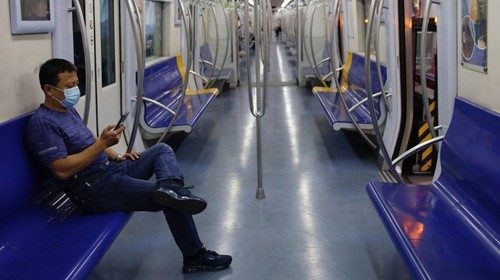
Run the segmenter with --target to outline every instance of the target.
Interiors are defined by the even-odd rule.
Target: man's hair
[[[72,73],[77,71],[77,68],[70,62],[63,59],[55,58],[47,61],[41,65],[39,73],[39,79],[40,85],[43,91],[45,85],[49,85],[56,86],[59,81],[58,74],[66,72]]]

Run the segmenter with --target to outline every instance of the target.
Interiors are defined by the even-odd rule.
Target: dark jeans
[[[119,163],[111,162],[93,173],[75,178],[68,194],[82,210],[92,213],[97,213],[119,211],[147,211],[152,212],[163,211],[170,229],[177,244],[184,256],[189,256],[195,253],[204,246],[201,242],[192,216],[180,213],[176,210],[159,205],[152,199],[152,192],[158,187],[159,181],[168,182],[183,182],[183,176],[179,169],[175,155],[172,149],[166,144],[158,144],[143,152],[138,160],[129,160]],[[149,180],[153,174],[157,175],[155,181]]]

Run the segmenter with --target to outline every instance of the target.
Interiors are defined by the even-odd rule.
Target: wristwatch
[[[114,159],[115,162],[118,162],[123,156],[124,155],[118,154],[117,154]]]

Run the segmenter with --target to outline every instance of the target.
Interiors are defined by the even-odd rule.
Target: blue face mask
[[[67,108],[71,108],[75,106],[78,102],[80,97],[80,91],[78,86],[75,86],[75,87],[63,90],[65,98],[65,99],[61,101],[54,97],[53,98],[60,102],[61,105]],[[60,90],[62,89],[56,88]]]

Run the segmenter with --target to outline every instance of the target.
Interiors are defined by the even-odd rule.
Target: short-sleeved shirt
[[[26,135],[27,143],[31,152],[38,162],[44,166],[47,171],[49,165],[55,161],[80,152],[87,148],[95,142],[94,136],[84,123],[80,116],[74,108],[70,108],[67,112],[60,112],[53,110],[42,104],[34,113],[28,122],[26,130]],[[93,169],[102,163],[108,161],[105,152],[101,152],[94,161],[81,172],[82,173]],[[50,176],[55,177],[50,172]]]

